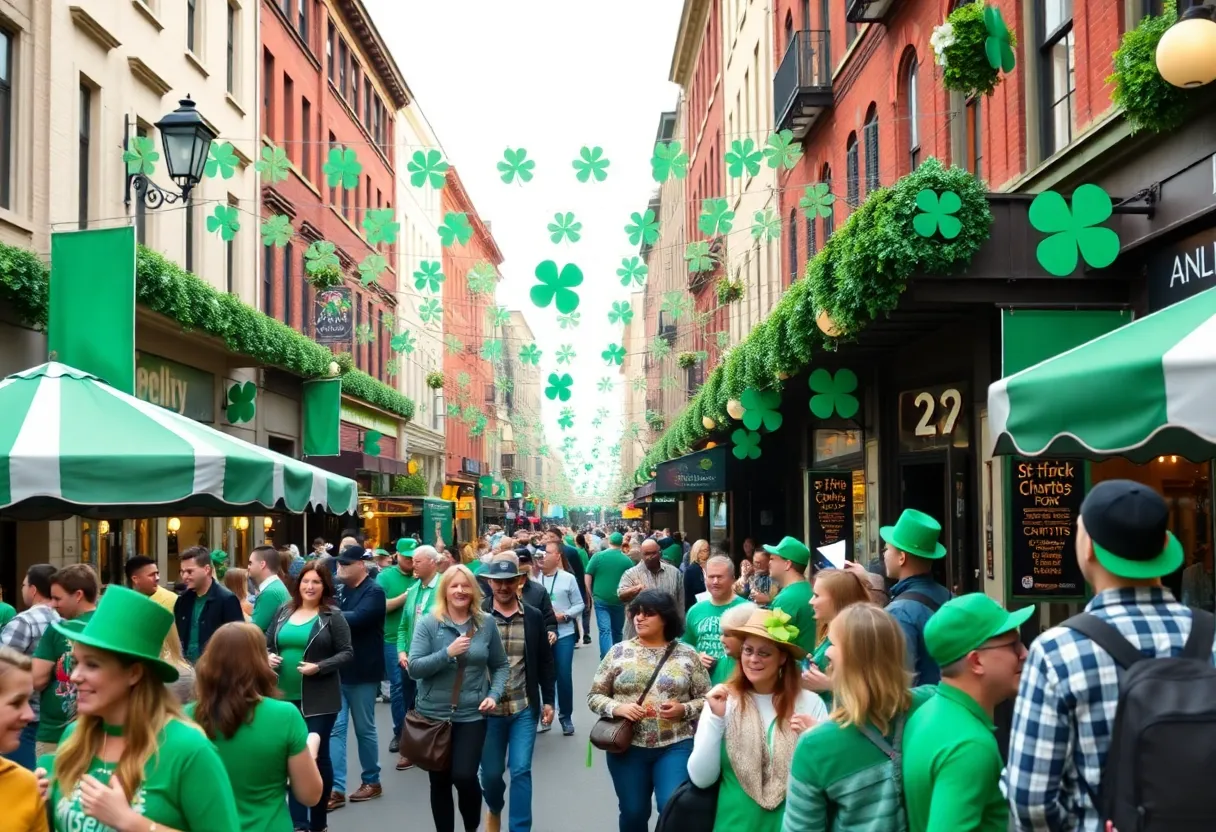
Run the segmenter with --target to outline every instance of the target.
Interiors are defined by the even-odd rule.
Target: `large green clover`
[[[745,412],[742,420],[745,427],[750,430],[758,430],[763,426],[764,430],[775,431],[781,427],[783,420],[782,414],[778,411],[781,401],[781,394],[775,390],[759,390],[753,387],[748,387],[742,394],[740,400]]]
[[[372,252],[365,257],[359,264],[357,268],[360,274],[361,285],[366,287],[377,280],[387,267],[387,261],[385,257],[376,252]]]
[[[939,232],[944,239],[951,240],[957,237],[962,228],[961,222],[955,215],[961,208],[961,198],[953,191],[945,191],[940,194],[931,189],[925,188],[916,194],[915,203],[920,212],[913,216],[913,228],[920,236],[928,238]]]
[[[362,450],[364,454],[375,456],[381,453],[380,441],[383,437],[383,433],[375,430],[367,430],[364,434],[363,439]]]
[[[284,247],[293,239],[294,231],[291,225],[289,217],[282,215],[274,215],[263,221],[260,230],[264,246]]]
[[[601,393],[607,393],[613,391],[614,387],[614,383],[612,377],[602,377],[597,384],[597,390]]]
[[[532,180],[536,162],[527,158],[527,150],[522,148],[515,150],[508,148],[504,152],[503,161],[497,162],[497,168],[501,175],[501,180],[508,185],[517,179],[521,183],[526,183]]]
[[[825,368],[817,368],[809,375],[808,386],[815,395],[810,398],[809,407],[815,417],[821,419],[830,419],[834,411],[842,419],[849,419],[855,416],[859,409],[859,401],[853,393],[858,389],[858,380],[856,374],[848,369],[839,369],[834,376]]]
[[[530,292],[530,298],[537,307],[544,308],[553,303],[557,311],[562,314],[570,314],[578,308],[580,300],[575,288],[583,283],[583,273],[576,264],[567,264],[562,267],[559,273],[556,261],[546,260],[537,265],[535,275],[539,281],[539,285],[533,286]]]
[[[443,160],[441,150],[431,148],[425,151],[416,149],[407,165],[410,176],[411,185],[415,187],[422,187],[428,183],[432,189],[442,189],[446,181],[446,174],[450,166]]]
[[[413,273],[416,290],[420,291],[426,289],[433,293],[438,293],[441,289],[441,285],[445,280],[440,261],[420,261],[418,270]]]
[[[984,44],[985,54],[992,69],[1002,71],[1008,74],[1014,70],[1016,63],[1015,55],[1012,47],[1010,31],[1003,19],[1000,9],[996,6],[985,5],[983,17],[987,36]]]
[[[375,341],[375,332],[369,324],[364,323],[357,326],[354,332],[356,342],[362,346]]]
[[[426,324],[434,323],[440,321],[442,317],[442,306],[438,299],[430,298],[425,301],[419,306],[418,313],[419,319]]]
[[[482,342],[479,354],[482,359],[495,364],[503,359],[503,343],[501,339],[488,339]]]
[[[622,323],[628,325],[634,317],[634,313],[629,302],[614,301],[612,307],[608,313],[608,319],[610,324]]]
[[[573,329],[578,327],[581,319],[581,313],[576,311],[565,315],[558,315],[557,322],[561,329]]]
[[[761,436],[758,432],[750,431],[740,428],[734,431],[731,435],[733,445],[732,453],[738,460],[752,459],[752,460],[760,458],[761,454],[760,444]]]
[[[255,161],[255,171],[261,174],[268,183],[275,183],[284,181],[288,178],[291,168],[291,163],[284,148],[277,147],[262,147],[259,161]]]
[[[603,182],[607,177],[607,169],[610,165],[610,161],[604,157],[604,149],[598,146],[589,148],[585,146],[580,149],[580,158],[573,161],[572,165],[576,172],[576,177],[579,182],[586,183],[592,178],[597,182]]]
[[[461,405],[456,402],[448,402],[446,409],[446,413],[449,418],[459,419],[461,412]]]
[[[556,373],[551,373],[548,378],[548,385],[545,390],[546,397],[551,400],[569,401],[572,395],[571,388],[573,380],[570,374],[564,373],[560,375]]]
[[[607,364],[619,366],[623,364],[626,356],[626,351],[624,347],[618,344],[612,343],[600,354]]]
[[[656,144],[651,161],[652,175],[654,180],[661,183],[673,177],[679,181],[687,177],[689,160],[688,154],[682,151],[681,142],[673,140],[669,142]]]
[[[655,336],[648,346],[648,350],[655,361],[661,361],[670,355],[672,350],[671,345],[665,337],[661,336]]]
[[[769,168],[791,170],[802,156],[802,149],[795,140],[792,130],[786,129],[771,135],[763,152]]]
[[[684,256],[689,272],[695,273],[711,271],[715,268],[715,261],[707,241],[691,241],[687,245]]]
[[[390,378],[394,378],[399,374],[400,364],[400,360],[396,358],[390,358],[385,364],[385,374]],[[426,412],[426,402],[421,402],[418,406],[420,412]]]
[[[211,178],[219,176],[226,180],[233,177],[239,164],[239,159],[232,144],[228,142],[212,142],[209,149],[209,157],[204,166],[204,176]]]
[[[735,212],[728,209],[728,201],[723,198],[711,198],[703,201],[702,212],[698,220],[698,227],[700,231],[708,236],[729,233],[732,229]]]
[[[778,239],[780,235],[781,225],[781,218],[770,208],[763,210],[759,210],[754,213],[753,222],[750,233],[753,240],[761,240],[767,242]]]
[[[503,327],[510,321],[510,310],[504,306],[495,306],[487,310],[487,319],[491,330]]]
[[[509,393],[514,391],[515,387],[513,379],[507,376],[496,376],[493,381],[494,386],[499,390],[505,393]],[[517,442],[516,447],[518,453],[525,453],[520,447],[520,443]]]
[[[534,342],[521,347],[519,354],[519,359],[522,364],[531,364],[538,367],[541,359],[542,352]]]
[[[444,348],[448,355],[458,355],[464,352],[465,346],[463,341],[457,336],[453,334],[448,334],[444,336]]]
[[[457,385],[462,389],[468,389],[471,383],[471,375],[467,372],[462,371],[457,376]]]
[[[319,240],[311,243],[304,253],[306,271],[310,274],[314,274],[327,270],[340,268],[340,262],[336,252],[335,243]]]
[[[243,383],[235,383],[228,389],[226,415],[228,422],[232,424],[244,423],[253,421],[256,411],[257,384],[251,380]]]
[[[725,153],[724,159],[727,165],[728,175],[733,178],[741,178],[745,172],[750,176],[754,176],[759,173],[763,159],[763,154],[756,147],[754,140],[750,138],[742,140],[734,140],[731,145],[731,149]]]
[[[1035,198],[1029,209],[1030,224],[1037,230],[1051,235],[1039,243],[1036,252],[1039,263],[1050,274],[1063,277],[1071,274],[1077,266],[1078,248],[1084,262],[1092,268],[1103,268],[1112,264],[1119,254],[1120,242],[1116,231],[1099,225],[1112,215],[1112,205],[1109,195],[1097,185],[1083,184],[1073,192],[1071,210],[1061,195],[1054,191],[1044,191]]]
[[[829,183],[818,183],[814,185],[810,185],[805,188],[803,197],[799,200],[799,204],[807,218],[813,219],[817,217],[828,217],[832,216],[835,197],[831,192]]]
[[[645,281],[648,271],[646,264],[638,257],[630,257],[621,259],[621,265],[615,272],[620,278],[621,286],[629,286],[631,282],[641,287]]]
[[[558,425],[562,430],[566,430],[572,428],[574,424],[574,412],[572,408],[563,408],[558,419]]]
[[[646,390],[648,386],[648,379],[644,376],[638,376],[631,380],[630,385],[633,391],[638,392]]]
[[[573,345],[565,344],[560,346],[556,353],[556,360],[558,364],[571,364],[577,355],[572,346]]]
[[[416,346],[416,340],[408,329],[390,338],[390,347],[394,352],[407,354],[408,355],[414,353]]]
[[[400,223],[395,220],[394,209],[390,208],[382,209],[368,209],[365,213],[362,226],[366,234],[367,241],[371,246],[382,242],[392,244],[397,241],[400,228]]]
[[[122,155],[122,160],[126,165],[127,175],[138,175],[151,176],[155,170],[155,163],[161,158],[153,139],[143,136],[133,136],[128,141],[127,148]]]
[[[675,322],[688,315],[693,311],[692,300],[686,293],[679,291],[670,291],[663,294],[661,305],[661,311]]]
[[[551,241],[556,244],[565,239],[572,243],[578,242],[581,238],[582,223],[575,220],[575,215],[571,212],[559,212],[554,215],[554,222],[547,225]]]
[[[444,215],[442,223],[438,229],[441,245],[448,248],[458,241],[462,245],[467,244],[472,237],[473,229],[465,212],[450,212]]]
[[[638,245],[642,243],[649,245],[655,244],[659,237],[659,225],[654,210],[648,208],[644,213],[634,212],[630,215],[631,222],[626,225],[624,229],[631,245]]]
[[[216,205],[213,210],[212,215],[206,218],[206,227],[209,232],[219,232],[221,239],[225,241],[230,241],[234,239],[236,232],[240,230],[239,210],[238,206],[222,205]]]
[[[475,263],[466,276],[468,291],[473,294],[489,294],[494,292],[499,276],[495,267],[487,261],[482,260]]]
[[[362,169],[355,150],[351,148],[333,147],[329,151],[327,160],[322,167],[322,171],[326,175],[328,187],[340,187],[347,190],[353,190],[358,188]]]

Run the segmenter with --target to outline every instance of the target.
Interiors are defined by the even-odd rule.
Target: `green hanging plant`
[[[426,383],[429,388],[438,390],[443,388],[445,382],[445,378],[443,372],[433,371],[427,374],[426,379]]]
[[[734,280],[725,278],[718,281],[716,288],[717,297],[720,305],[725,305],[741,299],[744,293],[744,286],[742,280]]]
[[[686,351],[680,353],[677,357],[677,362],[680,367],[686,369],[694,367],[698,360],[698,354],[695,352]]]
[[[989,7],[981,0],[960,6],[951,13],[943,24],[935,28],[930,39],[935,55],[935,62],[942,67],[943,84],[947,89],[959,92],[968,97],[976,95],[990,95],[999,83],[1002,69],[1007,73],[1014,68],[1013,49],[1016,45],[1016,38],[1006,25],[995,7]]]
[[[1145,16],[1137,27],[1126,32],[1117,51],[1113,55],[1114,71],[1105,81],[1114,87],[1111,96],[1113,103],[1122,108],[1134,132],[1145,129],[1155,132],[1165,132],[1179,128],[1186,117],[1194,97],[1193,91],[1174,86],[1162,78],[1156,66],[1156,53],[1158,44],[1165,32],[1178,21],[1176,0],[1168,0],[1163,5],[1162,14]]]
[[[307,280],[315,289],[322,290],[342,285],[344,282],[344,277],[339,267],[333,266],[322,266],[314,271],[307,273]]]

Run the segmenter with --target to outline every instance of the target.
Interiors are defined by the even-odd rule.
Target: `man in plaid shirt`
[[[35,564],[28,569],[21,588],[23,600],[27,607],[0,630],[0,646],[7,646],[31,658],[42,636],[49,628],[51,623],[60,619],[52,605],[50,584],[56,572],[55,566],[47,564]],[[22,730],[19,748],[5,757],[31,770],[35,768],[36,761],[36,737],[39,724],[39,696],[30,698],[30,703],[35,719]]]
[[[1017,829],[1027,832],[1103,832],[1104,822],[1095,806],[1116,715],[1119,693],[1117,665],[1108,653],[1078,631],[1053,626],[1033,643],[1024,666],[1014,717],[1005,785]],[[1126,480],[1108,480],[1095,486],[1082,504],[1076,537],[1076,555],[1083,575],[1095,593],[1085,610],[1113,626],[1148,658],[1180,656],[1192,625],[1191,610],[1177,602],[1159,579],[1183,566],[1183,547],[1168,530],[1169,511],[1163,499],[1145,485]]]

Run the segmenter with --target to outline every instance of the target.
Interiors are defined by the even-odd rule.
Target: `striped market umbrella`
[[[1028,456],[1122,456],[1141,463],[1159,455],[1182,455],[1195,462],[1216,457],[1216,291],[1208,290],[1115,330],[990,385],[988,394],[990,426],[995,453]]]
[[[117,390],[96,377],[55,361],[12,375],[0,382],[0,516],[31,517],[76,514],[91,516],[154,517],[172,513],[202,513],[235,509],[285,510],[296,514],[312,507],[339,514],[357,510],[357,483],[247,442]]]

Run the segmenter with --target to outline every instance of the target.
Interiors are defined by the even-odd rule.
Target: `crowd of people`
[[[585,528],[506,534],[494,528],[458,556],[405,537],[390,552],[368,549],[353,530],[334,548],[318,540],[308,554],[266,546],[254,549],[238,584],[217,554],[198,547],[181,553],[181,594],[162,587],[155,561],[137,556],[127,561],[128,586],[102,586],[90,565],[35,565],[25,572],[21,611],[0,614],[0,803],[5,831],[327,830],[329,812],[383,796],[375,702],[387,700],[397,770],[425,769],[436,832],[531,830],[535,737],[559,725],[563,736],[575,734],[574,651],[592,644],[590,618],[595,615],[600,662],[586,696],[591,743],[602,750],[617,800],[620,832],[645,832],[657,805],[659,830],[779,832],[981,830],[1211,829],[1213,810],[1193,783],[1207,771],[1206,752],[1169,733],[1178,768],[1165,778],[1135,755],[1165,753],[1152,732],[1186,709],[1185,731],[1199,736],[1212,727],[1201,691],[1213,678],[1213,616],[1178,604],[1160,582],[1183,562],[1161,496],[1132,481],[1106,481],[1087,494],[1076,530],[1076,558],[1094,594],[1084,614],[1044,631],[1027,650],[1020,631],[1036,608],[1009,611],[981,592],[954,597],[932,574],[945,553],[938,521],[911,508],[879,532],[885,544],[880,571],[852,563],[819,570],[808,546],[792,537],[732,554],[663,530]],[[1170,695],[1135,699],[1120,683],[1133,663],[1143,684],[1170,682]],[[1014,700],[1008,759],[994,735],[997,708]],[[348,733],[354,732],[360,783],[346,784]]]

